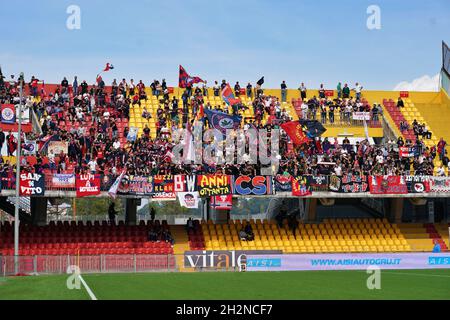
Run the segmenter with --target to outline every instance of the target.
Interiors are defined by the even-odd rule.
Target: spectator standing
[[[282,102],[286,102],[287,98],[287,86],[284,80],[283,80],[280,87],[281,87],[281,98]]]
[[[337,95],[338,99],[341,99],[342,95],[342,86],[340,81],[337,86]]]
[[[342,90],[343,97],[344,99],[348,99],[350,95],[350,89],[347,84],[344,84],[344,88]]]
[[[302,82],[298,90],[300,91],[300,96],[302,100],[305,100],[307,96],[307,89],[303,82]]]
[[[253,98],[252,89],[253,89],[251,83],[248,83],[247,87],[246,88],[247,97],[251,99]]]
[[[362,91],[363,87],[357,82],[356,81],[355,88],[353,90],[355,91],[356,95],[356,99],[358,102],[361,98]]]
[[[73,91],[73,95],[76,96],[78,95],[78,85],[77,76],[74,76],[74,80],[72,85]]]

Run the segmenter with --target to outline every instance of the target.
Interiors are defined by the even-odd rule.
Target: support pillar
[[[131,198],[127,198],[125,201],[125,223],[128,225],[136,225],[137,219],[137,211],[138,199]]]
[[[390,205],[391,213],[390,211],[391,215],[392,216],[395,223],[400,223],[402,222],[402,218],[404,205],[404,199],[402,198],[392,198],[391,200],[390,198],[391,206]]]
[[[317,213],[317,198],[310,198],[308,199],[307,200],[308,203],[307,208],[307,222],[312,222],[316,221]]]
[[[47,223],[47,207],[48,199],[45,197],[30,197],[30,205],[31,213],[32,225],[37,226],[45,226]]]

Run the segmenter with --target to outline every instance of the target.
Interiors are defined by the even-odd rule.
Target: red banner
[[[375,194],[404,194],[408,193],[407,185],[404,176],[370,176],[369,182],[370,188],[370,193]]]
[[[297,121],[292,121],[281,124],[281,127],[287,134],[291,139],[293,143],[297,145],[301,145],[308,142],[309,140],[306,136],[303,131],[302,125]]]
[[[330,97],[334,96],[334,90],[325,90],[325,95],[326,97]]]
[[[400,91],[400,97],[404,98],[408,98],[409,96],[409,91]]]
[[[295,196],[307,196],[312,194],[311,190],[310,183],[307,176],[298,176],[300,177],[296,177],[292,178],[292,195]]]
[[[101,183],[100,179],[100,175],[86,174],[82,175],[76,175],[76,196],[79,197],[99,195],[100,193],[100,187]]]
[[[229,195],[225,195],[211,196],[210,200],[210,205],[211,209],[220,210],[231,210],[232,208],[232,194],[227,194]]]

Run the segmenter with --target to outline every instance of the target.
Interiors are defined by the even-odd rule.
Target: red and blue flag
[[[189,86],[190,85],[197,83],[203,82],[205,81],[195,75],[195,77],[191,77],[181,65],[179,67],[179,87],[181,88],[185,88]]]
[[[241,103],[241,100],[238,98],[236,98],[229,84],[226,84],[226,85],[222,91],[222,99],[229,105],[233,106],[233,105]]]

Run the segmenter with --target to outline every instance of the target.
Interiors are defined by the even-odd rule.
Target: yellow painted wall
[[[383,99],[391,99],[396,100],[400,95],[399,91],[391,91],[369,90],[363,90],[362,95],[371,103],[377,102],[381,104]],[[409,91],[409,97],[413,102],[418,103],[442,103],[442,92],[417,92]],[[288,89],[287,96],[287,102],[289,102],[294,98],[296,99],[300,97],[300,93],[298,89]],[[265,94],[275,96],[281,99],[281,90],[268,88],[263,90]],[[307,89],[307,98],[311,98],[314,96],[318,97],[318,89]],[[185,89],[179,88],[174,88],[175,95],[181,96]],[[209,95],[213,95],[213,91],[211,87],[208,90]],[[334,91],[335,95],[331,98],[336,98],[337,94],[334,87]],[[354,95],[354,91],[350,94]]]
[[[326,127],[327,131],[321,136],[326,137],[336,137],[340,136],[340,137],[344,136],[353,137],[365,137],[364,127]],[[370,137],[383,137],[383,129],[381,128],[369,128],[368,131]]]

